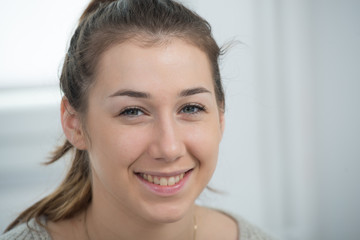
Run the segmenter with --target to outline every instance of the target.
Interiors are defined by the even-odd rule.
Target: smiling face
[[[215,169],[218,156],[218,149],[223,130],[223,114],[219,109],[216,100],[210,66],[206,55],[196,47],[183,41],[175,39],[164,45],[145,47],[129,42],[113,46],[103,54],[99,62],[95,82],[89,93],[89,105],[85,121],[89,141],[86,146],[89,153],[92,170],[93,188],[93,200],[123,212],[129,216],[141,218],[146,221],[159,222],[171,222],[179,220],[187,213],[197,197],[208,183]]]

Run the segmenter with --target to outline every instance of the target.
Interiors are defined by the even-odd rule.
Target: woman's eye
[[[137,108],[128,108],[124,110],[120,113],[120,115],[125,116],[137,116],[144,115],[144,113],[141,109]]]
[[[195,114],[203,111],[206,109],[202,106],[198,105],[188,105],[184,106],[181,110],[182,113],[189,114]]]

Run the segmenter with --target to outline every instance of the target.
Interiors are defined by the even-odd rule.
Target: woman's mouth
[[[170,174],[136,173],[137,176],[141,183],[148,189],[152,192],[160,195],[167,196],[172,195],[177,193],[182,189],[183,189],[192,172],[193,169],[190,169],[190,170],[179,173]]]
[[[176,184],[181,180],[184,178],[185,173],[182,173],[175,176],[165,177],[156,176],[148,174],[142,173],[139,175],[145,180],[151,183],[162,186],[171,186]]]

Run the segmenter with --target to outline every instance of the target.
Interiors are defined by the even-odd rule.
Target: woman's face
[[[94,195],[94,200],[102,202],[102,206],[110,206],[148,221],[163,222],[170,222],[178,220],[185,215],[201,192],[208,183],[215,169],[218,156],[218,149],[223,130],[223,115],[217,105],[209,62],[205,54],[197,48],[181,40],[172,40],[168,44],[151,47],[145,47],[129,42],[116,45],[105,52],[100,59],[96,77],[96,82],[89,94],[89,106],[86,118],[86,127],[89,140],[87,147],[92,167]]]

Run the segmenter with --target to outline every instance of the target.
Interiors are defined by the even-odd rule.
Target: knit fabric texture
[[[0,236],[0,240],[51,240],[51,237],[47,230],[36,222],[35,219],[31,219],[28,224],[24,223],[19,225],[13,229],[4,234],[5,235]],[[234,219],[236,219],[238,223],[240,233],[239,236],[239,240],[272,240],[272,238],[266,234],[257,227],[248,222],[242,218],[238,217]],[[45,221],[46,220],[42,219],[41,221],[44,225]]]
[[[11,230],[5,233],[4,235],[0,236],[0,240],[52,240],[51,237],[45,228],[38,224],[35,219],[31,219],[28,223],[23,223],[17,226]],[[41,223],[45,225],[45,219],[41,219]]]

